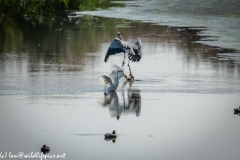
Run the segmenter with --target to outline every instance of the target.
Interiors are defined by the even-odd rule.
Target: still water
[[[69,19],[75,24],[64,28],[60,26],[52,29],[13,25],[0,29],[1,40],[0,49],[0,128],[0,148],[1,152],[17,154],[22,151],[26,154],[33,152],[39,152],[42,145],[45,144],[51,148],[50,155],[66,153],[66,159],[72,160],[83,159],[89,160],[100,159],[138,159],[142,160],[151,159],[226,159],[237,160],[240,155],[239,125],[240,117],[233,114],[233,109],[240,106],[240,64],[230,59],[219,60],[218,55],[230,51],[222,48],[210,47],[196,42],[202,39],[197,33],[202,30],[176,27],[161,26],[135,21],[87,16]],[[116,92],[109,93],[107,98],[104,94],[105,88],[98,80],[99,75],[110,74],[110,64],[116,64],[121,65],[123,58],[122,54],[111,56],[107,64],[103,62],[106,51],[118,31],[120,32],[125,40],[134,41],[136,37],[141,37],[143,48],[143,57],[139,63],[130,63],[136,81],[132,83],[126,82],[122,78]],[[115,143],[104,140],[104,134],[116,130],[118,137]],[[127,66],[125,66],[125,73],[129,74]]]

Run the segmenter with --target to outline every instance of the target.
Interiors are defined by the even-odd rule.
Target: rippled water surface
[[[233,114],[233,109],[240,106],[240,65],[232,59],[220,60],[218,56],[230,51],[222,48],[210,47],[196,42],[203,38],[196,34],[202,30],[175,27],[161,26],[134,21],[86,16],[74,19],[74,26],[50,29],[36,29],[25,26],[14,26],[0,29],[1,34],[0,55],[0,128],[0,150],[4,152],[11,152],[16,154],[21,151],[25,153],[38,152],[43,144],[50,146],[50,154],[59,154],[66,153],[66,159],[114,159],[118,160],[129,159],[226,159],[238,160],[240,154],[239,125],[240,117]],[[141,37],[143,48],[143,57],[139,63],[130,63],[136,82],[126,84],[122,78],[117,91],[104,96],[105,88],[98,80],[99,75],[110,74],[110,64],[116,64],[121,65],[123,58],[122,54],[111,56],[107,63],[103,62],[106,51],[118,31],[120,32],[125,40],[134,41],[136,37]],[[104,140],[104,134],[116,130],[118,136],[115,142]],[[127,66],[125,66],[125,73],[129,74]]]

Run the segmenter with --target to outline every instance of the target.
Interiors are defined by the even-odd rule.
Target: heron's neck
[[[118,36],[120,40],[123,40],[120,34]]]

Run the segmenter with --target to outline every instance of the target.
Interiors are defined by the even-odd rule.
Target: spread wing
[[[112,71],[110,75],[109,76],[112,80],[113,78],[113,83],[116,81],[114,80],[117,76],[117,72],[116,71]],[[118,72],[118,79],[122,78],[124,76],[124,72]]]
[[[118,53],[125,52],[129,53],[131,49],[131,45],[127,42],[119,39],[120,38],[115,38],[111,43],[105,56],[104,62],[108,62],[107,61],[110,55],[113,55]]]
[[[110,78],[114,80],[117,76],[117,70],[121,71],[123,72],[118,72],[118,79],[122,78],[124,75],[124,69],[119,67],[118,65],[114,64],[115,65],[111,65],[110,68],[112,72],[111,73],[109,76],[110,77],[112,77]]]
[[[113,64],[110,66],[111,71],[117,71],[115,70],[123,71],[123,69],[118,66],[119,65]]]
[[[99,80],[104,83],[107,87],[110,87],[112,84],[112,79],[109,77],[105,75],[103,75],[99,77]]]
[[[137,38],[136,42],[132,44],[131,45],[132,51],[128,53],[128,56],[129,60],[133,61],[131,62],[136,62],[140,61],[140,60],[142,56],[142,49],[141,51],[142,47],[140,38]]]

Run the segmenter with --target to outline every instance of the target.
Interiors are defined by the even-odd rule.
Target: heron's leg
[[[122,69],[125,63],[125,51],[124,53],[124,59],[122,65]],[[125,73],[124,75],[124,79],[125,78],[127,82],[129,78],[128,77]]]
[[[128,64],[130,74],[129,75],[129,79],[127,80],[133,81],[134,80],[134,76],[132,74],[130,66],[130,61],[129,59]]]
[[[130,75],[132,75],[130,65],[130,61],[129,59],[128,64]]]
[[[122,64],[122,68],[124,66],[125,62],[125,56],[126,56],[124,51],[124,58]]]
[[[124,76],[125,80],[126,78],[126,84],[128,80],[129,82],[129,78],[125,73]],[[128,65],[129,67],[129,63],[128,61]]]

